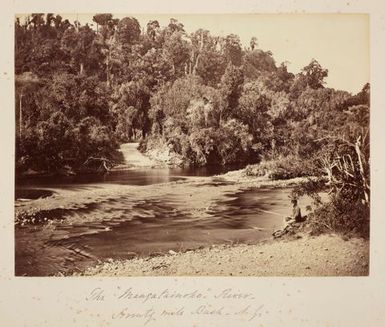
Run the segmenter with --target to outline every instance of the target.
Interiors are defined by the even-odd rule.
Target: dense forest
[[[274,178],[285,178],[308,175],[326,175],[328,185],[339,194],[369,210],[369,109],[370,87],[367,83],[357,95],[326,87],[324,82],[329,72],[314,59],[297,74],[290,73],[285,63],[276,63],[271,52],[259,48],[257,37],[253,37],[248,45],[242,45],[238,36],[233,34],[222,37],[211,35],[209,31],[200,29],[190,34],[185,31],[182,22],[172,19],[164,28],[154,19],[142,27],[134,17],[116,19],[110,14],[98,14],[93,17],[92,27],[63,19],[59,14],[32,14],[24,20],[16,19],[15,25],[16,141],[16,169],[21,172],[29,170],[56,172],[64,170],[79,171],[90,167],[93,161],[101,160],[111,166],[118,160],[116,153],[119,144],[128,141],[140,141],[142,151],[153,155],[161,150],[171,155],[173,164],[196,166],[259,163],[248,167],[246,171],[251,175],[261,175],[267,172]]]

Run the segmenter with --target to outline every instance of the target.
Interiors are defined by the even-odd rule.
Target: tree
[[[229,117],[234,117],[234,114],[238,106],[239,97],[240,97],[244,80],[244,77],[242,69],[233,65],[229,63],[221,79],[220,88],[220,93],[222,97],[221,114],[221,119],[226,119]]]
[[[43,82],[35,75],[30,72],[27,72],[20,75],[16,75],[15,79],[16,97],[16,105],[18,105],[18,110],[15,111],[18,115],[19,137],[21,141],[23,136],[24,116],[25,115],[23,107],[23,98],[30,96],[31,93],[36,91]]]
[[[219,50],[219,38],[210,36],[209,31],[200,29],[190,35],[191,43],[190,59],[187,68],[189,74],[197,75],[201,77],[204,84],[216,87],[220,80],[220,79],[224,72],[225,68],[225,60]]]
[[[113,19],[113,14],[99,14],[94,16],[93,19],[97,24],[97,35],[95,39],[95,48],[99,48],[100,53],[103,58],[103,62],[101,63],[104,67],[104,74],[99,73],[100,78],[105,78],[108,87],[111,85],[112,79],[113,74],[111,74],[112,70],[111,68],[112,64],[111,63],[113,54],[116,49],[116,42],[115,37],[116,27],[120,19]],[[102,27],[99,29],[99,25]]]
[[[370,105],[370,85],[371,84],[367,83],[363,86],[362,90],[355,95],[347,98],[344,104],[344,107],[347,108],[351,106],[358,105]]]
[[[95,46],[94,40],[96,35],[94,31],[87,25],[82,27],[78,26],[69,28],[65,31],[61,40],[61,48],[67,56],[69,60],[69,63],[73,70],[73,72],[77,72],[81,75],[85,74],[87,70],[92,71],[97,71],[99,67],[100,52]]]
[[[184,33],[184,26],[182,23],[178,22],[178,20],[174,18],[170,18],[169,25],[168,23],[167,29],[167,33],[172,34],[175,32],[182,33]]]
[[[260,92],[258,84],[254,82],[255,83],[248,83],[243,86],[242,94],[239,100],[239,108],[237,112],[237,118],[243,123],[248,125],[250,131],[253,136],[256,143],[256,147],[263,151],[267,150],[270,144],[272,130],[271,119],[269,114],[269,110],[271,105],[271,100]]]
[[[242,62],[242,50],[239,36],[232,34],[230,34],[223,39],[223,49],[224,55],[226,59],[226,63],[230,63],[235,66],[240,66]]]
[[[42,13],[35,13],[31,15],[32,18],[30,19],[29,24],[32,24],[35,29],[44,25],[45,21],[44,20],[44,14]]]
[[[147,24],[147,28],[146,33],[148,37],[149,37],[151,41],[155,41],[156,37],[159,32],[160,26],[158,21],[156,20],[150,20]]]
[[[328,71],[327,69],[323,69],[319,63],[314,59],[312,59],[310,63],[302,69],[302,73],[305,78],[307,85],[311,88],[315,89],[322,88],[324,83],[324,77],[325,79],[328,75]]]
[[[97,14],[93,16],[93,20],[97,25],[97,34],[99,31],[99,25],[103,26],[107,26],[112,20],[113,15],[108,13],[103,13],[105,14]]]
[[[174,77],[177,78],[185,75],[185,68],[189,60],[189,53],[190,53],[188,41],[185,39],[183,33],[177,30],[170,35],[166,38],[163,46],[163,50],[165,57],[169,60],[171,64]]]
[[[40,77],[46,77],[52,74],[57,68],[63,60],[63,54],[60,48],[60,40],[63,30],[66,26],[60,23],[60,16],[55,16],[52,14],[46,14],[46,21],[43,14],[33,14],[32,19],[28,18],[23,25],[20,20],[16,20],[15,29],[15,69],[17,74],[29,71]]]
[[[47,171],[56,171],[65,165],[67,158],[71,157],[71,149],[74,138],[72,132],[71,123],[65,115],[65,114],[59,111],[55,111],[51,115],[48,120],[39,122],[36,128],[38,137],[36,146],[40,153],[39,166]]]
[[[322,145],[317,156],[318,161],[322,170],[318,173],[320,177],[326,178],[326,183],[320,183],[313,185],[308,183],[297,189],[296,194],[308,194],[317,199],[317,192],[326,188],[329,192],[330,202],[322,203],[318,196],[318,205],[311,220],[312,229],[319,232],[326,229],[341,232],[355,233],[367,237],[369,233],[370,209],[370,187],[369,142],[369,107],[364,105],[350,107],[347,111],[340,113],[346,117],[346,124],[325,132],[325,136],[317,140]]]
[[[244,66],[245,76],[250,79],[254,79],[258,78],[262,74],[268,72],[275,72],[277,68],[276,69],[275,61],[270,51],[265,52],[256,48],[255,50],[246,53],[244,57]]]
[[[121,19],[117,25],[116,37],[117,41],[123,45],[130,46],[137,42],[139,40],[140,32],[141,34],[139,22],[135,18],[131,17],[126,17],[122,19]]]
[[[129,141],[132,138],[137,139],[136,130],[141,130],[143,139],[145,137],[150,128],[150,124],[148,114],[149,107],[150,91],[142,81],[132,81],[123,84],[118,88],[116,90],[114,96],[115,103],[112,109],[117,116],[117,125],[116,130],[121,140]]]
[[[253,36],[250,41],[250,45],[251,51],[255,51],[253,50],[258,46],[258,42],[257,38]]]

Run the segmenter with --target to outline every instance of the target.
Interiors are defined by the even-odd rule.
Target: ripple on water
[[[142,199],[135,201],[129,196],[92,203],[72,209],[56,209],[45,213],[56,219],[49,227],[38,225],[28,229],[16,228],[16,275],[28,275],[45,276],[60,272],[65,273],[84,268],[101,260],[110,258],[121,259],[132,257],[132,253],[145,256],[155,252],[166,252],[172,249],[177,251],[216,243],[239,242],[253,242],[270,236],[272,230],[280,226],[284,217],[290,209],[288,205],[289,190],[271,189],[249,189],[226,195],[223,200],[213,203],[200,215],[185,206],[178,207],[179,196],[174,202],[170,194],[165,198]]]

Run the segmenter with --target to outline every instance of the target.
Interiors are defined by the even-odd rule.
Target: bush
[[[370,213],[370,208],[357,195],[356,189],[347,189],[343,192],[333,192],[328,183],[326,177],[315,180],[310,180],[299,185],[293,189],[291,197],[296,198],[306,195],[314,199],[314,211],[308,215],[308,221],[312,234],[319,234],[332,231],[349,235],[357,235],[361,237],[369,237]],[[330,195],[327,201],[321,202],[320,193],[328,191]]]
[[[323,204],[314,210],[314,212],[309,215],[309,224],[313,235],[331,231],[348,235],[356,235],[367,238],[369,235],[370,220],[369,219],[369,208],[363,205],[359,202],[353,203],[348,203],[339,199],[332,199],[330,202]]]
[[[312,160],[303,160],[298,158],[294,156],[287,156],[287,157],[276,159],[277,160],[262,161],[258,164],[253,165],[249,165],[246,167],[244,172],[246,176],[266,176],[274,180],[285,179],[289,179],[297,177],[310,176],[315,173],[316,169]]]

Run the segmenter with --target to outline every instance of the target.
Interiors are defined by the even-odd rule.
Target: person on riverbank
[[[300,207],[298,206],[298,202],[296,199],[292,199],[291,202],[293,206],[292,211],[292,215],[288,217],[285,218],[286,222],[286,226],[294,223],[298,223],[303,221],[303,216],[302,218]]]
[[[298,205],[298,201],[296,199],[292,199],[291,202],[293,206],[292,211],[292,215],[285,218],[285,223],[283,228],[279,230],[274,231],[272,235],[275,237],[273,238],[278,238],[282,236],[288,232],[294,225],[295,224],[302,222],[306,219],[302,216],[300,208]]]

